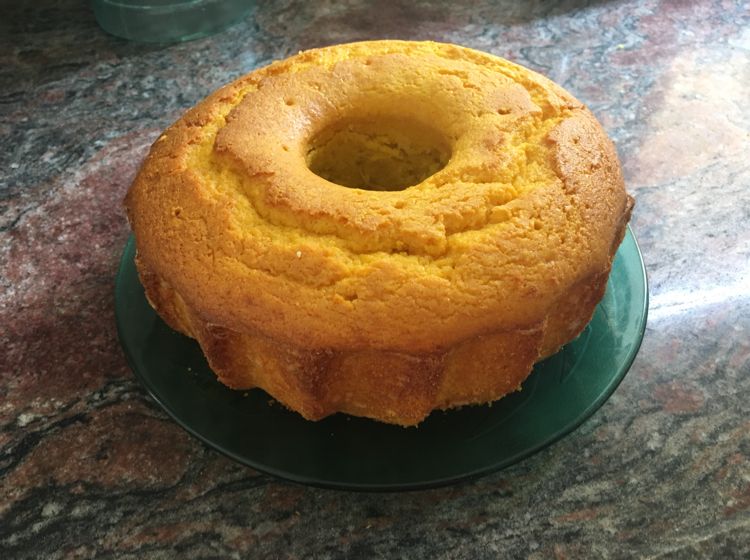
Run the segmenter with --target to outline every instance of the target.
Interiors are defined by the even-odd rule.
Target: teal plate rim
[[[553,356],[537,364],[521,390],[491,405],[465,407],[457,410],[435,412],[416,428],[403,428],[340,414],[313,423],[277,404],[263,390],[233,391],[217,382],[196,342],[171,330],[153,311],[146,299],[134,265],[135,246],[132,234],[125,245],[115,285],[115,313],[119,338],[130,367],[152,398],[184,429],[216,451],[255,470],[296,483],[340,490],[371,491],[421,490],[449,485],[498,471],[531,456],[574,431],[610,398],[632,365],[644,336],[648,311],[648,282],[642,255],[629,225],[614,262],[605,295],[583,333]]]

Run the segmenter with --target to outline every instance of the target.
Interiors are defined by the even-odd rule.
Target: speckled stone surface
[[[214,37],[171,46],[137,45],[101,33],[84,1],[44,0],[6,5],[0,27],[0,534],[0,558],[180,557],[263,558],[750,558],[750,113],[750,4],[730,1],[386,2],[259,2],[244,20]],[[161,129],[216,87],[259,66],[305,48],[365,38],[413,38],[455,42],[501,55],[540,71],[567,87],[594,111],[617,143],[629,188],[638,200],[632,225],[642,247],[651,282],[651,315],[641,351],[625,381],[600,411],[567,438],[519,464],[479,480],[441,489],[400,494],[364,494],[308,488],[275,480],[225,459],[184,432],[148,397],[126,365],[117,339],[113,308],[114,275],[128,231],[120,203],[144,154]]]

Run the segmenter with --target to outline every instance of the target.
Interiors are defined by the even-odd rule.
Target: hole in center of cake
[[[450,149],[447,140],[433,129],[420,123],[406,119],[380,118],[376,119],[350,119],[339,121],[324,129],[312,138],[308,146],[307,165],[312,172],[328,181],[351,188],[379,191],[391,191],[402,190],[420,183],[443,168],[450,157]]]

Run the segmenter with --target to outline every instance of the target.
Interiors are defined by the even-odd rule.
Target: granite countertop
[[[0,340],[0,558],[172,557],[335,558],[405,557],[410,558],[746,558],[750,556],[750,114],[750,6],[740,1],[406,2],[261,2],[240,22],[218,35],[188,43],[164,46],[135,44],[102,33],[85,2],[44,0],[6,6],[0,30]],[[650,279],[651,307],[645,339],[633,367],[611,399],[575,432],[534,456],[495,474],[441,489],[404,493],[367,494],[311,488],[277,480],[230,461],[189,436],[154,403],[129,370],[118,342],[113,309],[113,280],[129,230],[120,203],[147,149],[164,127],[218,86],[257,67],[305,48],[368,38],[403,38],[451,41],[500,55],[541,71],[570,90],[594,111],[617,144],[628,186],[637,202],[631,225],[641,245]]]

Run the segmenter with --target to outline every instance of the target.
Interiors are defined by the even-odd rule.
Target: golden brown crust
[[[592,114],[569,94],[545,78],[497,57],[451,45],[379,40],[305,52],[252,73],[215,92],[166,131],[154,145],[125,201],[139,252],[138,268],[151,303],[170,325],[198,340],[220,379],[233,387],[259,386],[308,418],[319,418],[339,410],[401,424],[415,424],[435,408],[490,401],[518,387],[535,361],[579,334],[601,298],[614,254],[633,205],[625,191],[614,147]],[[438,132],[452,153],[445,167],[417,185],[401,191],[372,192],[335,185],[312,173],[305,163],[310,138],[336,121],[354,118],[407,119]]]

